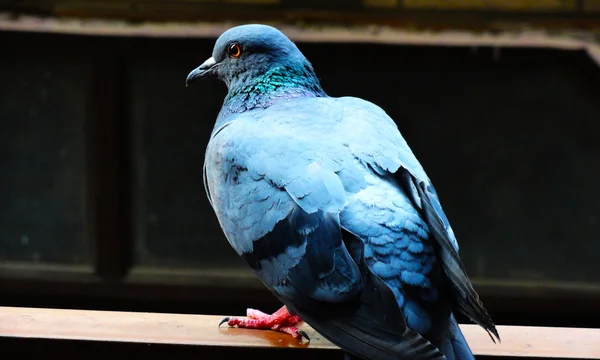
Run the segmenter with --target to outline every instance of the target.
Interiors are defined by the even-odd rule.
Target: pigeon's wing
[[[386,360],[409,359],[445,359],[438,349],[419,334],[409,328],[393,292],[384,281],[372,273],[366,265],[363,255],[364,244],[350,233],[342,231],[344,242],[359,268],[361,280],[359,294],[337,303],[316,300],[294,285],[285,287],[283,299],[290,311],[297,314],[322,335],[349,353],[363,359]]]
[[[422,360],[443,359],[443,355],[425,339],[408,328],[391,290],[365,266],[362,256],[362,242],[340,228],[339,213],[346,203],[345,189],[341,178],[352,184],[351,174],[343,175],[343,159],[334,155],[343,152],[341,145],[323,143],[317,146],[307,137],[295,137],[293,133],[238,119],[224,130],[216,132],[209,144],[206,159],[206,181],[210,199],[229,242],[257,273],[261,279],[286,305],[290,311],[297,314],[324,336],[348,352],[360,357],[378,360],[406,359]]]
[[[394,174],[400,184],[411,198],[416,208],[420,210],[434,236],[439,248],[439,256],[445,273],[453,285],[453,301],[456,309],[484,328],[494,340],[494,336],[499,340],[496,328],[473,287],[458,253],[459,248],[453,231],[441,206],[439,198],[430,180],[397,128],[396,124],[382,109],[371,103],[357,98],[343,98],[338,99],[343,109],[345,127],[362,130],[360,131],[348,131],[346,140],[355,156],[363,161],[375,172],[381,175]],[[360,139],[360,137],[378,140],[370,142]]]

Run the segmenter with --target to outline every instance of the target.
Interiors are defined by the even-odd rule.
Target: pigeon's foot
[[[268,329],[288,334],[298,339],[305,338],[309,341],[311,340],[304,331],[298,329],[297,326],[301,324],[302,320],[297,316],[291,315],[285,306],[270,315],[255,309],[247,309],[247,319],[237,318],[232,318],[228,317],[224,318],[220,321],[219,326],[225,322],[232,327],[236,326],[241,328],[256,329]]]

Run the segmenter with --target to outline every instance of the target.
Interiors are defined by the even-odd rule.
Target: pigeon
[[[462,314],[486,330],[494,342],[500,338],[493,321],[475,291],[459,256],[459,246],[433,185],[392,119],[375,103],[354,97],[330,97],[323,89],[312,65],[293,42],[277,29],[268,25],[250,24],[233,27],[221,34],[216,41],[211,57],[188,74],[185,85],[207,78],[218,78],[226,84],[228,91],[218,115],[206,149],[203,174],[207,196],[227,240],[272,293],[283,303],[283,307],[272,314],[249,308],[245,318],[224,318],[229,326],[280,331],[298,338],[308,337],[299,327],[305,322],[321,335],[341,348],[347,359],[392,360],[475,359],[455,319],[455,314]]]

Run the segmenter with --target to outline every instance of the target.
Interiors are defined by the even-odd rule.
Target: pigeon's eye
[[[241,47],[240,45],[236,43],[233,43],[229,45],[228,52],[229,56],[234,57],[232,58],[237,58],[241,55],[242,51]]]

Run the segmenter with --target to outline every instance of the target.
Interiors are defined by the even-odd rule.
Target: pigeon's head
[[[238,26],[230,29],[223,33],[216,41],[211,57],[198,67],[190,72],[186,80],[186,85],[203,78],[217,77],[226,83],[231,90],[232,86],[246,83],[252,79],[257,79],[275,69],[285,68],[291,73],[309,73],[312,77],[314,73],[310,64],[293,42],[288,39],[282,32],[270,26],[253,24]]]

